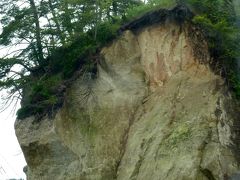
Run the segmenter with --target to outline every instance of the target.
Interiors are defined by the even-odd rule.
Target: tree
[[[11,0],[0,1],[0,10],[1,22],[3,29],[0,35],[0,46],[5,49],[9,49],[5,55],[0,58],[0,89],[9,89],[8,100],[16,97],[20,99],[23,94],[23,89],[31,82],[34,88],[36,83],[32,78],[36,76],[42,80],[44,79],[46,73],[51,73],[48,71],[55,69],[54,72],[59,73],[61,68],[66,68],[69,72],[69,67],[73,68],[77,57],[83,54],[90,49],[98,46],[99,40],[106,39],[105,34],[103,38],[98,37],[100,30],[105,22],[105,30],[111,32],[111,25],[116,23],[116,19],[120,19],[126,17],[126,11],[129,7],[140,4],[140,0],[63,0],[27,0],[25,1]],[[73,47],[77,49],[71,53],[65,52],[62,57],[57,58],[56,54],[60,54],[59,51],[64,52],[60,49],[71,51],[69,47]],[[75,43],[78,38],[86,42]],[[31,92],[40,91],[37,87]],[[60,69],[53,66],[60,66]],[[81,45],[76,46],[77,43]],[[46,97],[51,97],[43,95]]]

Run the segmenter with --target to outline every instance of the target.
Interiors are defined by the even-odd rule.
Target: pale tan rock
[[[205,180],[209,179],[224,180],[232,176],[237,178],[239,169],[236,157],[233,150],[236,146],[234,139],[236,135],[233,127],[236,120],[234,101],[224,84],[224,80],[212,72],[208,66],[209,57],[207,43],[201,39],[198,43],[200,47],[196,53],[196,43],[192,42],[196,32],[192,31],[188,24],[181,26],[170,22],[164,24],[151,26],[136,32],[127,31],[107,47],[103,48],[101,53],[102,59],[98,67],[98,77],[94,80],[87,74],[77,79],[67,91],[64,105],[53,119],[47,117],[38,122],[34,121],[34,116],[23,120],[17,120],[15,124],[16,134],[22,148],[28,164],[27,174],[29,180],[125,180]]]

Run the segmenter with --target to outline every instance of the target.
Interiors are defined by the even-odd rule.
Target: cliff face
[[[180,180],[229,179],[239,178],[238,174],[237,139],[237,122],[239,115],[236,106],[221,77],[214,74],[207,65],[210,60],[207,44],[197,30],[186,23],[180,25],[170,20],[164,23],[152,25],[133,32],[126,29],[121,36],[107,47],[103,48],[101,52],[101,60],[98,67],[98,77],[92,80],[88,73],[78,78],[67,91],[64,106],[59,110],[54,118],[45,118],[38,122],[32,117],[22,120],[17,120],[15,124],[16,133],[28,164],[27,175],[29,180],[49,180],[53,179],[66,180],[151,180]]]

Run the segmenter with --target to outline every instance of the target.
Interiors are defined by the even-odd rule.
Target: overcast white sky
[[[22,178],[26,179],[25,175],[23,172],[23,168],[26,164],[23,154],[16,138],[14,129],[15,115],[11,114],[11,108],[8,109],[2,113],[0,113],[0,180],[4,180],[12,178],[16,178],[17,179]]]
[[[15,135],[14,127],[14,123],[16,118],[15,114],[11,113],[12,110],[12,106],[5,111],[1,113],[0,114],[0,180],[6,180],[12,178],[18,179],[22,178],[26,179],[25,175],[23,172],[23,168],[26,164],[24,157]],[[4,49],[0,51],[0,56],[4,54],[6,54],[7,49]],[[0,34],[2,29],[2,28],[0,23]],[[0,98],[3,93],[4,92],[0,92]],[[19,108],[20,106],[18,103],[17,107]],[[0,105],[1,103],[1,98],[0,100]]]

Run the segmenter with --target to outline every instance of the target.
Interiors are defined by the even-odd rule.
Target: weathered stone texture
[[[234,102],[224,83],[223,79],[212,72],[208,65],[209,58],[207,43],[200,38],[198,51],[206,55],[200,58],[195,51],[197,43],[192,41],[194,36],[198,37],[198,32],[193,31],[187,24],[180,26],[170,21],[163,24],[150,26],[136,32],[126,31],[110,45],[102,49],[102,58],[98,68],[98,77],[94,80],[87,74],[77,79],[67,91],[65,103],[54,118],[50,119],[47,117],[36,123],[33,117],[21,121],[17,120],[15,126],[17,136],[22,148],[28,164],[27,176],[29,180],[125,180],[203,180],[212,179],[223,180],[238,177],[238,162],[233,150],[236,137],[232,129],[238,117],[233,114]]]

